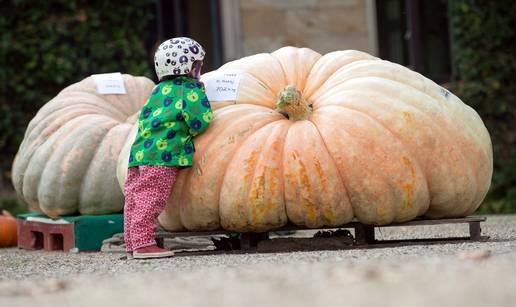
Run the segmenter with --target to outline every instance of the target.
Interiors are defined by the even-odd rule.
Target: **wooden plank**
[[[253,236],[249,233],[242,233],[240,240],[240,249],[244,251],[250,250],[252,246],[251,241],[252,238],[250,237]]]
[[[437,219],[433,220],[425,219],[418,219],[401,223],[392,223],[387,225],[377,226],[375,225],[370,227],[400,227],[409,226],[432,225],[478,222],[484,222],[487,218],[478,216],[480,217],[471,217],[447,219]],[[222,235],[227,235],[234,232],[224,230],[204,231],[169,232],[162,230],[158,230],[157,236],[172,237],[188,237],[199,236]],[[312,230],[334,229],[345,228],[354,228],[363,226],[365,224],[355,221],[336,227],[334,226],[327,226],[316,228],[309,228],[301,226],[289,225],[276,229],[270,231],[270,232],[295,230],[293,231]]]
[[[224,231],[226,230],[208,231],[195,231],[173,232],[169,232],[162,230],[158,230],[156,233],[156,237],[168,238],[179,237],[187,237],[204,236],[223,235],[227,235],[235,232]]]
[[[469,231],[471,240],[475,241],[479,241],[481,238],[481,231],[480,222],[469,222]]]
[[[386,244],[390,245],[394,244],[398,246],[401,246],[414,243],[423,243],[427,244],[432,243],[438,243],[459,242],[465,242],[472,241],[470,237],[447,237],[443,238],[428,238],[408,239],[386,240],[382,240],[376,241],[376,245],[386,245]],[[484,241],[490,238],[487,236],[481,236],[478,241]]]
[[[478,216],[471,217],[448,219],[438,219],[434,220],[418,219],[402,223],[397,223],[381,226],[366,225],[355,221],[336,227],[323,227],[315,229],[300,226],[290,225],[277,229],[262,233],[254,233],[250,232],[244,233],[240,233],[240,251],[247,252],[255,251],[261,241],[269,240],[269,232],[294,231],[312,230],[311,231],[334,229],[354,228],[355,232],[355,243],[352,248],[363,248],[385,246],[398,246],[414,244],[425,244],[476,241],[485,241],[489,237],[481,236],[481,230],[480,223],[486,221],[485,217]],[[456,224],[458,223],[469,224],[469,237],[428,238],[416,239],[390,240],[375,240],[375,228],[388,227],[406,227],[436,225],[451,224]],[[207,236],[214,236],[235,234],[239,233],[224,230],[183,232],[169,232],[162,230],[157,230],[156,239],[158,244],[163,246],[164,238]],[[328,249],[334,249],[329,246]]]
[[[354,230],[355,228],[355,238],[356,244],[364,245],[365,244],[371,244],[375,243],[375,235],[374,228],[373,226],[360,224],[361,225],[355,225]]]
[[[375,227],[394,227],[407,226],[430,225],[453,224],[461,223],[478,222],[482,222],[487,219],[484,217],[466,217],[464,218],[442,219],[433,219],[435,220],[428,219],[424,219],[418,220],[418,219],[406,222],[400,223],[392,223],[387,225],[377,226]]]
[[[236,250],[228,251],[220,250],[198,251],[186,251],[176,252],[175,257],[210,255],[235,254],[237,255],[242,254],[267,253],[280,253],[298,251],[334,250],[346,250],[386,248],[392,248],[404,246],[434,245],[443,244],[458,244],[470,242],[472,241],[468,237],[455,237],[451,238],[439,238],[423,239],[401,240],[388,240],[378,241],[374,244],[358,245],[348,245],[344,244],[337,247],[333,243],[325,246],[316,246],[314,249],[309,246],[305,246],[301,249],[293,249],[291,250],[267,248],[267,245],[263,248],[244,250]],[[480,241],[486,241],[490,238],[482,236]],[[301,246],[304,243],[300,243]]]

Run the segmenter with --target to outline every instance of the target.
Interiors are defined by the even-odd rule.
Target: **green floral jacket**
[[[191,166],[195,149],[192,138],[206,130],[209,124],[213,119],[213,114],[203,85],[193,79],[186,77],[179,77],[172,80],[162,81],[154,88],[150,97],[141,110],[138,125],[138,133],[131,149],[128,167],[143,165]]]

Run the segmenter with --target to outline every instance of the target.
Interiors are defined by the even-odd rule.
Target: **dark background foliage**
[[[451,0],[450,5],[450,16],[453,39],[453,58],[459,79],[452,86],[452,91],[478,112],[489,130],[493,144],[494,158],[494,171],[492,185],[486,201],[481,210],[485,212],[516,212],[516,1],[508,0]]]
[[[22,139],[25,128],[40,107],[65,87],[95,73],[119,71],[136,75],[152,76],[149,63],[149,44],[152,44],[152,32],[149,28],[155,10],[153,1],[135,1],[128,5],[126,1],[93,1],[64,0],[60,1],[1,1],[0,32],[0,111],[2,115],[0,121],[0,149],[3,155],[0,165],[3,180],[9,179],[9,172],[12,160]]]

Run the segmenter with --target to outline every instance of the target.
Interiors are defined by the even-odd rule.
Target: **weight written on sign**
[[[207,97],[211,101],[219,101],[236,100],[238,96],[238,90],[241,77],[241,72],[222,72],[214,71],[203,76],[202,80],[205,84]]]

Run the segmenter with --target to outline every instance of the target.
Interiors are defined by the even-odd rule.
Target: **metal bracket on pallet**
[[[422,219],[418,219],[407,222],[390,224],[381,226],[367,225],[354,221],[338,227],[323,227],[314,229],[296,226],[286,226],[279,229],[271,230],[271,232],[313,230],[336,229],[354,229],[354,240],[353,244],[345,244],[336,247],[334,244],[330,246],[319,245],[308,248],[313,250],[336,249],[370,248],[375,247],[389,247],[416,244],[432,244],[475,241],[486,241],[489,237],[481,235],[481,230],[480,223],[486,221],[486,217],[464,217],[466,218],[443,219],[434,220]],[[388,227],[407,227],[437,225],[442,225],[445,224],[469,224],[469,237],[426,238],[395,240],[377,240],[375,237],[375,228]],[[259,246],[260,242],[270,241],[269,232],[259,233],[248,232],[239,234],[240,242],[240,252],[261,252]],[[158,246],[163,247],[165,238],[191,237],[202,236],[215,236],[235,234],[236,233],[222,230],[212,231],[186,232],[169,232],[162,230],[157,232],[156,239]],[[270,250],[266,251],[284,251],[284,249]],[[305,243],[302,248],[307,247]],[[186,254],[192,254],[190,251]]]

